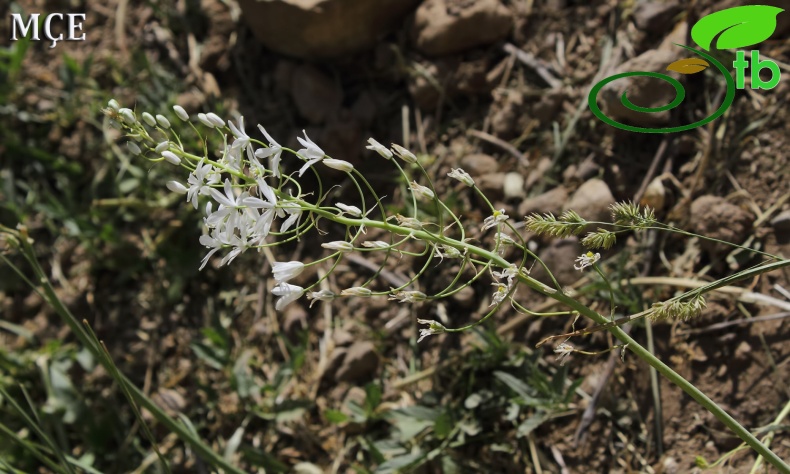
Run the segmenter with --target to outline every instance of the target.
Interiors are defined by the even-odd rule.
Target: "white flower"
[[[279,297],[275,304],[275,309],[279,311],[289,304],[301,297],[305,290],[302,287],[282,282],[272,289],[272,294]]]
[[[348,253],[353,251],[354,247],[351,243],[343,241],[332,241],[334,242],[323,243],[320,245],[324,248],[332,250],[336,250],[342,253]]]
[[[175,153],[168,151],[163,151],[162,154],[163,159],[170,163],[174,165],[180,165],[181,161],[181,160]]]
[[[428,328],[424,329],[420,329],[420,333],[417,343],[421,342],[425,338],[432,335],[443,333],[446,331],[446,328],[440,323],[434,320],[417,319],[418,324],[427,324]]]
[[[574,265],[574,269],[581,271],[585,268],[589,267],[599,261],[601,257],[600,253],[593,253],[588,251],[587,253],[580,256],[574,260],[580,265]]]
[[[166,182],[166,187],[170,190],[179,194],[185,194],[189,191],[188,190],[184,185],[177,181],[173,180]]]
[[[151,114],[147,112],[143,112],[142,114],[142,118],[145,123],[152,127],[155,127],[157,123],[155,119]]]
[[[346,289],[341,291],[341,296],[352,296],[367,297],[371,296],[372,292],[370,289],[363,287],[354,287]]]
[[[342,212],[339,215],[346,213],[354,217],[360,217],[362,214],[362,210],[355,206],[348,205],[341,203],[336,203],[334,207],[340,208]]]
[[[235,208],[240,207],[240,201],[239,197],[235,196],[229,179],[226,178],[224,182],[224,195],[214,188],[211,188],[209,191],[214,200],[223,206],[227,208]]]
[[[373,138],[369,138],[367,143],[371,144],[365,148],[375,151],[383,157],[387,159],[391,159],[393,155],[392,152],[385,147]]]
[[[462,169],[452,169],[448,176],[452,178],[456,179],[461,182],[470,187],[475,185],[473,178],[466,172]]]
[[[168,150],[170,143],[169,141],[163,141],[158,144],[157,145],[154,150],[155,152],[160,154],[167,150]]]
[[[500,272],[492,272],[493,276],[498,279],[506,278],[508,283],[507,285],[508,289],[512,288],[515,279],[519,274],[519,269],[515,264],[511,264],[508,268],[504,269]]]
[[[198,195],[210,195],[211,185],[219,183],[220,178],[220,174],[216,172],[211,164],[201,161],[196,167],[193,173],[189,174],[188,181],[189,186],[187,196],[187,202],[191,201],[196,210],[198,206]]]
[[[329,290],[323,290],[316,292],[312,292],[307,295],[308,299],[311,299],[310,308],[317,301],[330,301],[336,297],[337,295],[333,292]]]
[[[174,105],[173,108],[174,111],[179,118],[184,121],[188,121],[189,120],[189,116],[183,107],[179,105]]]
[[[507,297],[510,290],[510,286],[500,283],[491,283],[496,288],[492,296],[492,303],[488,306],[494,306],[499,304],[503,302]]]
[[[495,236],[495,240],[501,245],[516,245],[516,241],[510,236],[507,234],[501,232],[497,232]]]
[[[349,162],[342,160],[335,159],[329,158],[325,158],[327,159],[323,159],[322,163],[327,166],[334,169],[348,173],[350,173],[354,169],[353,165]]]
[[[267,132],[259,123],[258,127],[259,129],[269,142],[268,148],[261,148],[255,151],[255,156],[260,159],[270,158],[270,169],[275,177],[280,177],[279,165],[281,160],[282,148]]]
[[[561,366],[565,364],[569,355],[575,351],[574,347],[570,344],[563,342],[558,345],[554,350],[555,354],[558,354],[557,360]]]
[[[300,274],[304,270],[305,266],[302,262],[296,261],[291,261],[287,262],[274,262],[272,268],[274,277],[277,282],[281,283],[289,280]]]
[[[160,114],[156,115],[156,120],[161,127],[165,129],[170,129],[171,125],[168,119],[164,116]]]
[[[412,153],[403,147],[396,144],[392,144],[392,148],[395,155],[396,155],[404,161],[408,163],[417,163],[417,157]]]
[[[417,197],[422,200],[433,200],[435,196],[434,192],[429,188],[425,186],[419,184],[415,181],[410,182],[410,188]]]
[[[325,154],[323,150],[317,145],[306,135],[306,131],[302,130],[306,138],[297,137],[297,139],[304,148],[297,151],[297,154],[306,160],[306,164],[300,169],[299,174],[300,178],[306,170],[314,164],[322,160]]]
[[[239,123],[238,128],[229,119],[228,125],[235,139],[231,146],[231,150],[239,150],[243,149],[246,150],[247,156],[250,161],[254,153],[251,143],[251,138],[246,134],[243,117],[240,117],[238,123]]]
[[[496,227],[499,223],[504,222],[510,217],[505,214],[504,208],[494,212],[492,216],[485,218],[481,231],[484,231],[491,228]]]
[[[282,223],[280,228],[280,232],[284,233],[292,226],[299,221],[303,210],[301,206],[297,202],[293,201],[283,201],[280,206],[280,210],[289,215],[289,217]]]
[[[436,246],[436,254],[443,260],[444,257],[451,258],[461,258],[463,255],[457,248],[443,244],[443,245]]]
[[[425,293],[418,291],[399,291],[389,296],[388,300],[396,300],[402,303],[413,303],[427,300],[427,296]]]

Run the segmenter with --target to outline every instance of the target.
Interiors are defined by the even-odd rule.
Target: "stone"
[[[314,66],[306,63],[295,68],[291,76],[291,84],[290,93],[299,114],[313,124],[320,124],[325,122],[340,109],[343,99],[343,93],[339,84],[332,78]]]
[[[464,156],[460,161],[461,168],[475,178],[487,173],[496,172],[498,169],[498,164],[497,159],[489,155],[476,153]]]
[[[790,208],[780,213],[772,219],[771,219],[770,223],[774,229],[777,238],[783,238],[779,240],[787,240],[790,236]]]
[[[591,221],[596,221],[609,222],[611,218],[610,206],[616,202],[607,184],[601,179],[595,178],[589,180],[582,184],[564,205],[562,210],[573,210],[586,220]]]
[[[693,201],[690,208],[691,224],[692,229],[695,233],[732,243],[739,244],[743,242],[752,228],[754,218],[752,214],[720,197],[711,195],[704,195]],[[701,239],[699,247],[711,254],[718,255],[730,251],[733,247]]]
[[[515,172],[510,172],[505,174],[505,177],[503,185],[503,192],[505,200],[510,199],[523,198],[525,195],[525,188],[524,190],[525,178],[521,173]]]
[[[299,333],[307,327],[307,313],[301,305],[295,304],[291,304],[286,307],[282,325],[284,334],[285,334],[289,341],[294,342],[298,339]]]
[[[372,48],[384,36],[395,30],[418,4],[419,0],[268,0],[240,0],[241,16],[258,40],[274,52],[304,59],[325,59],[338,58]]]
[[[664,126],[669,123],[670,111],[665,111],[654,113],[647,113],[634,111],[627,108],[621,103],[621,97],[627,90],[627,98],[635,105],[642,107],[659,107],[669,104],[675,99],[676,93],[674,87],[661,79],[649,77],[626,77],[611,82],[602,88],[597,97],[599,103],[605,115],[616,121],[643,127],[651,127]],[[681,57],[684,50],[678,47],[672,49],[656,49],[647,51],[623,63],[614,71],[612,75],[628,72],[642,71],[666,74],[678,79],[679,73],[666,71],[667,66]]]
[[[575,259],[585,252],[576,236],[565,239],[557,239],[553,241],[545,248],[538,252],[539,257],[551,271],[561,286],[571,285],[584,275],[574,268]],[[536,263],[531,272],[531,276],[553,288],[554,285],[542,265]]]
[[[633,13],[633,18],[636,25],[639,30],[652,33],[664,32],[668,29],[674,19],[682,10],[679,4],[672,2],[646,1],[637,3]]]
[[[353,344],[348,348],[342,363],[336,374],[337,381],[352,382],[356,382],[370,378],[378,367],[379,359],[374,347],[373,343],[366,341],[360,341]]]
[[[518,215],[524,217],[536,213],[540,214],[551,213],[557,216],[561,213],[563,204],[565,203],[568,197],[568,191],[562,186],[558,186],[540,195],[528,198],[521,202],[518,208]]]
[[[493,173],[487,173],[474,180],[478,188],[491,200],[500,200],[504,195],[504,186],[506,177],[506,173],[497,172]]]
[[[428,55],[443,55],[461,52],[475,47],[494,43],[507,37],[513,25],[513,14],[498,0],[425,0],[417,9],[411,35],[417,50]]]

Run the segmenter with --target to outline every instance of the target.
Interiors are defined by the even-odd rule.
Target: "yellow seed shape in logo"
[[[667,68],[668,71],[673,71],[682,74],[694,74],[705,70],[710,64],[702,58],[685,58],[671,63]]]

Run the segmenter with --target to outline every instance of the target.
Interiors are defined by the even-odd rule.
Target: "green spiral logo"
[[[609,118],[602,111],[597,103],[597,95],[608,83],[627,77],[649,77],[662,80],[673,86],[675,90],[675,98],[668,104],[657,107],[643,107],[632,103],[627,96],[627,90],[621,95],[621,102],[623,106],[633,111],[644,113],[656,113],[672,109],[679,105],[686,97],[685,89],[679,81],[670,76],[661,73],[642,71],[620,73],[606,78],[599,82],[592,88],[588,97],[588,104],[594,115],[604,122],[614,127],[628,131],[646,133],[669,133],[685,131],[704,125],[720,117],[734,101],[736,85],[727,68],[712,56],[701,51],[688,46],[678,45],[700,56],[715,66],[726,80],[726,94],[722,103],[714,113],[696,122],[690,124],[674,127],[651,128],[628,125]]]

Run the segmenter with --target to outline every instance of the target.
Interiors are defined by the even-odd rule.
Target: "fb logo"
[[[625,91],[620,98],[622,105],[632,111],[644,113],[657,113],[672,109],[682,103],[685,97],[685,89],[679,81],[666,74],[645,71],[625,72],[608,77],[599,82],[592,88],[588,97],[588,105],[595,116],[609,125],[625,130],[644,133],[668,133],[689,130],[706,124],[720,117],[734,101],[736,89],[744,89],[747,69],[752,89],[767,90],[776,87],[781,78],[779,67],[774,61],[760,57],[759,51],[738,51],[733,66],[737,77],[734,81],[729,69],[709,53],[715,40],[716,49],[743,48],[757,44],[769,38],[776,29],[776,16],[785,10],[777,7],[761,5],[752,5],[731,8],[713,13],[702,18],[692,27],[691,38],[701,50],[686,45],[677,45],[698,56],[679,60],[668,65],[667,70],[685,74],[693,74],[701,72],[712,65],[723,77],[726,82],[726,93],[722,103],[711,115],[693,123],[674,127],[649,128],[624,124],[606,116],[597,104],[598,93],[608,84],[619,79],[638,76],[660,79],[674,86],[676,96],[669,104],[656,107],[642,107],[630,101]],[[770,71],[770,79],[762,80],[760,71]]]

